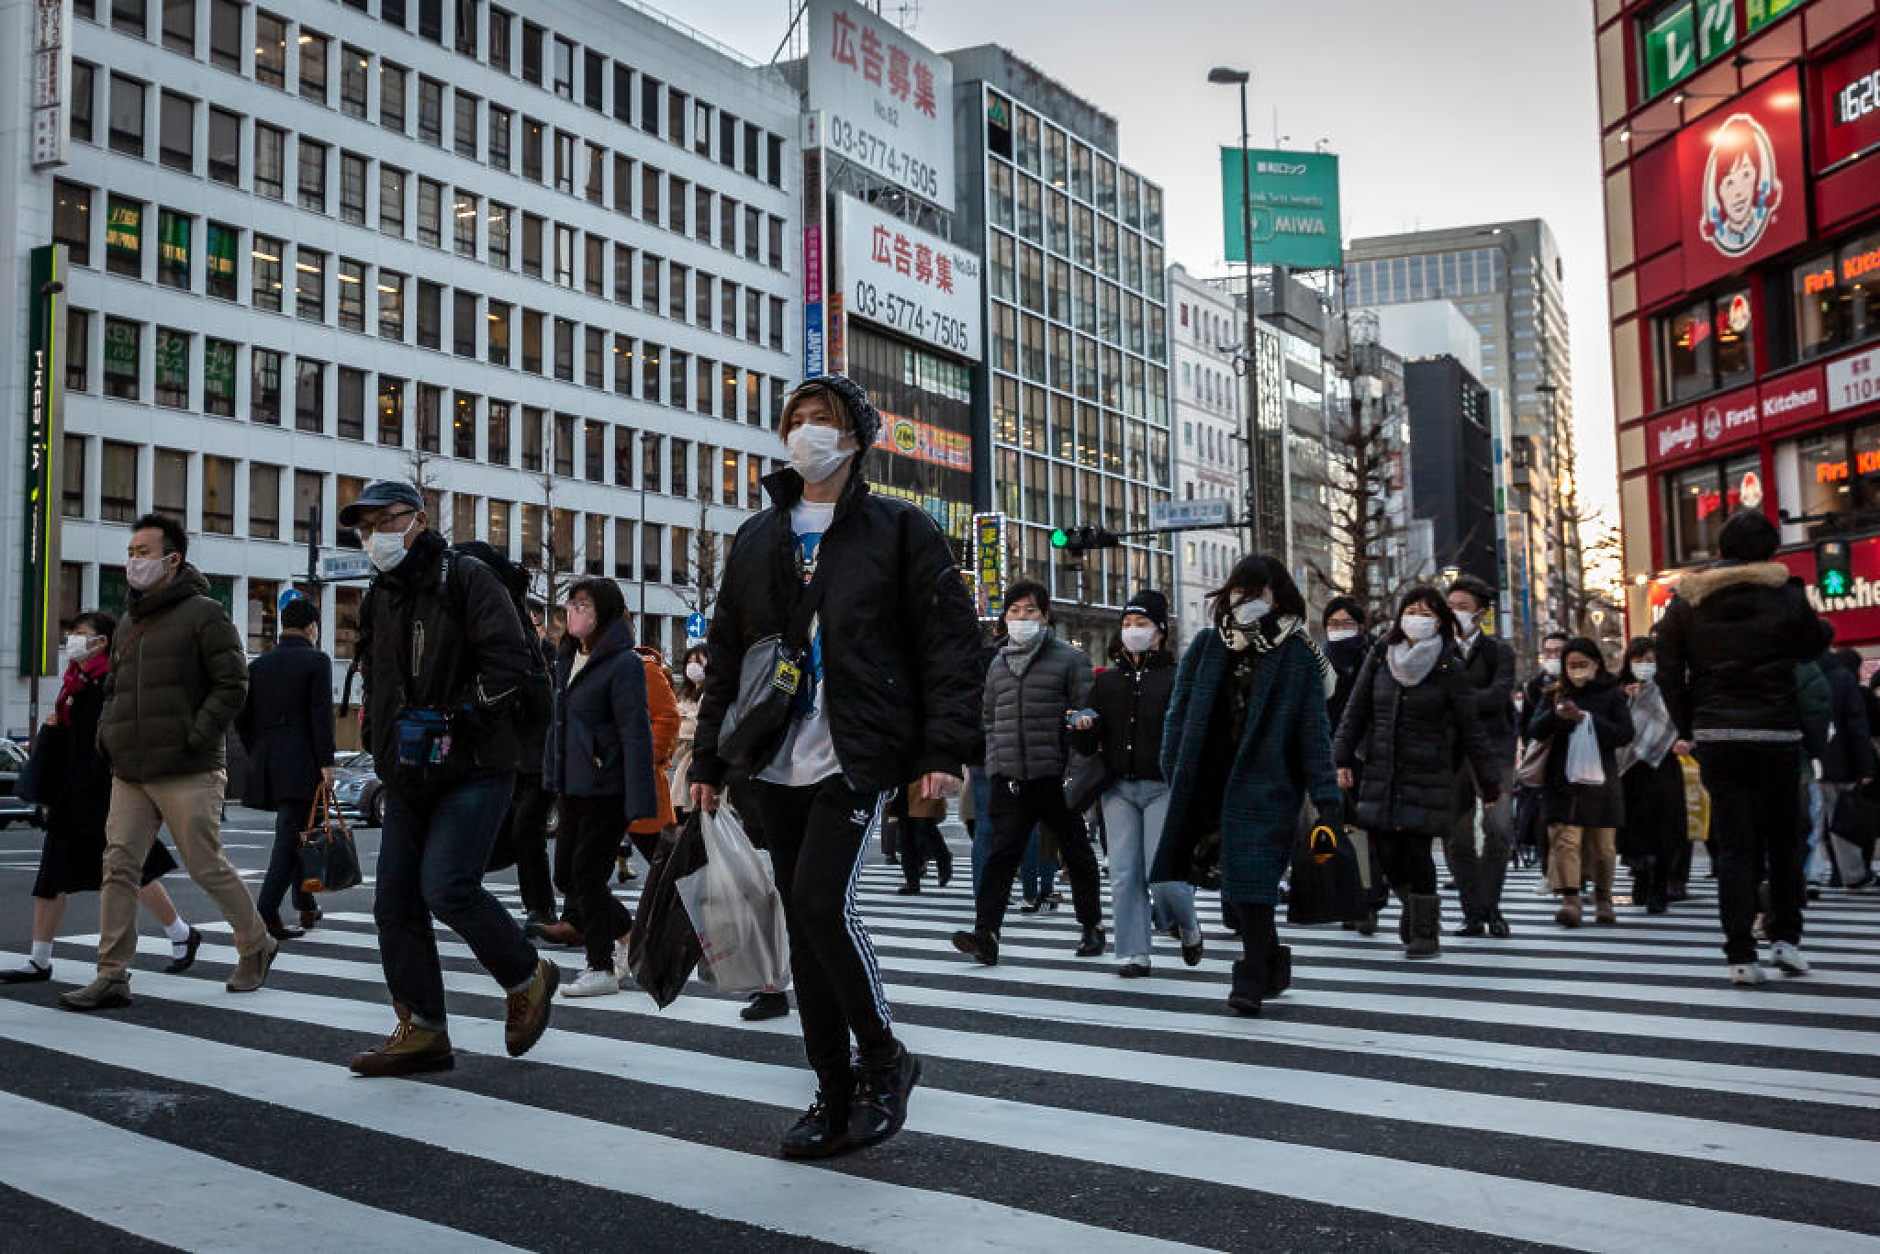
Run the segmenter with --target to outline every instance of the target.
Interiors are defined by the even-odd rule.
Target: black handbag
[[[69,738],[68,732],[62,724],[48,723],[39,728],[26,763],[20,770],[15,782],[14,793],[19,800],[36,805],[47,805],[53,800],[52,793],[57,791],[57,781],[63,770],[63,761]]]
[[[1854,788],[1840,793],[1828,825],[1831,832],[1861,849],[1871,858],[1875,845],[1876,833],[1880,831],[1880,803],[1866,789]]]
[[[755,776],[769,764],[781,747],[802,684],[806,681],[811,664],[810,626],[823,591],[820,573],[814,573],[802,590],[785,633],[761,638],[746,648],[740,668],[737,698],[724,714],[718,737],[718,756],[728,764]]]
[[[1287,922],[1297,925],[1311,925],[1345,921],[1365,916],[1368,906],[1355,850],[1344,832],[1322,822],[1295,846],[1287,904]]]
[[[1064,793],[1067,807],[1073,814],[1083,815],[1096,805],[1114,782],[1102,753],[1075,756],[1064,780]]]
[[[354,887],[362,882],[360,863],[352,835],[329,790],[323,786],[310,811],[307,827],[300,835],[299,876],[302,889],[308,893],[335,892]]]

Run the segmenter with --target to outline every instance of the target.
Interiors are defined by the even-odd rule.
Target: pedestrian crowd
[[[638,644],[619,584],[585,577],[546,610],[528,601],[529,574],[483,542],[445,540],[414,484],[376,480],[340,511],[377,573],[359,606],[353,668],[363,685],[359,735],[384,790],[373,912],[394,1027],[350,1063],[360,1076],[400,1076],[454,1065],[436,923],[461,936],[505,999],[507,1052],[528,1053],[561,998],[606,997],[627,984],[634,915],[614,893],[635,852],[657,865],[686,826],[728,805],[769,858],[788,934],[790,985],[816,1095],[779,1143],[786,1157],[822,1157],[884,1140],[902,1127],[921,1064],[900,1040],[856,888],[872,839],[891,826],[907,895],[955,873],[940,826],[955,793],[969,833],[972,909],[951,944],[978,964],[997,965],[1008,913],[1058,909],[1057,876],[1068,879],[1077,958],[1113,956],[1120,978],[1148,976],[1160,944],[1194,967],[1206,952],[1196,888],[1218,889],[1224,928],[1238,941],[1226,1006],[1253,1017],[1289,987],[1293,963],[1278,931],[1305,851],[1340,846],[1357,867],[1334,922],[1369,937],[1392,908],[1404,959],[1439,959],[1445,937],[1508,938],[1504,888],[1512,860],[1538,860],[1560,929],[1614,924],[1624,897],[1652,917],[1687,899],[1696,842],[1716,879],[1727,979],[1758,983],[1809,971],[1801,946],[1806,903],[1822,886],[1871,894],[1879,702],[1776,555],[1777,531],[1762,513],[1742,510],[1722,526],[1717,564],[1684,576],[1657,626],[1610,659],[1596,640],[1552,633],[1528,669],[1493,628],[1497,591],[1473,575],[1403,588],[1382,615],[1349,596],[1310,607],[1282,561],[1249,553],[1208,598],[1205,624],[1177,651],[1165,593],[1142,588],[1124,605],[1100,665],[1060,633],[1049,588],[1027,580],[996,591],[999,614],[984,631],[940,529],[915,505],[871,491],[859,465],[882,420],[864,390],[842,376],[816,376],[789,394],[779,425],[789,464],[763,481],[771,504],[743,524],[728,552],[708,632],[669,672],[659,651]],[[171,974],[189,969],[202,942],[161,885],[177,866],[160,828],[234,935],[231,994],[262,988],[280,951],[324,918],[297,868],[304,837],[330,802],[335,766],[332,672],[310,601],[283,605],[278,644],[252,663],[173,518],[146,515],[130,529],[126,619],[89,611],[71,623],[64,680],[27,770],[46,828],[27,961],[0,981],[45,982],[69,894],[100,893],[96,977],[59,1000],[76,1012],[129,1006],[140,905],[165,929]],[[275,816],[261,892],[251,897],[220,844],[232,743],[247,757],[241,801]],[[483,885],[486,873],[514,864],[525,916],[516,919]],[[741,1011],[748,1020],[791,1014],[791,995],[766,987]],[[579,949],[584,966],[566,982],[547,948]]]

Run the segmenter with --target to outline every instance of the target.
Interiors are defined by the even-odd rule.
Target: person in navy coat
[[[268,869],[256,905],[265,924],[276,940],[299,938],[322,917],[314,898],[297,885],[299,834],[306,826],[315,797],[333,782],[334,732],[331,659],[317,647],[319,612],[312,602],[296,598],[281,610],[281,633],[277,646],[251,663],[246,701],[234,725],[249,759],[243,791],[243,805],[276,813],[275,836]],[[280,917],[281,904],[291,885],[301,928],[285,928]]]

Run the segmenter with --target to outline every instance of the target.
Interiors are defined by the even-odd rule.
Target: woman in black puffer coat
[[[1550,701],[1543,701],[1531,712],[1525,738],[1549,744],[1543,792],[1550,842],[1549,866],[1563,899],[1555,921],[1566,927],[1578,926],[1582,913],[1583,855],[1594,878],[1597,922],[1616,922],[1611,893],[1616,857],[1616,829],[1624,820],[1623,784],[1615,751],[1632,742],[1635,732],[1625,691],[1607,668],[1597,645],[1585,636],[1570,640],[1563,653],[1563,680]],[[1599,780],[1574,780],[1567,769],[1574,734],[1593,735],[1599,754]]]
[[[1475,772],[1479,795],[1489,804],[1500,795],[1494,752],[1475,715],[1475,692],[1454,649],[1456,621],[1440,592],[1421,584],[1403,594],[1395,624],[1368,657],[1354,685],[1332,748],[1342,788],[1356,788],[1356,820],[1376,841],[1386,875],[1405,906],[1399,932],[1408,958],[1438,957],[1440,922],[1432,844],[1452,824],[1457,773],[1465,761]]]

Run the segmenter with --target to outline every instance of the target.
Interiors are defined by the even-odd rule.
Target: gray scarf
[[[1661,693],[1654,681],[1641,681],[1639,689],[1628,697],[1629,710],[1635,729],[1633,742],[1617,750],[1618,768],[1621,774],[1640,761],[1654,768],[1660,766],[1678,736]]]
[[[1041,629],[1029,644],[1021,644],[1008,638],[999,654],[1013,673],[1022,679],[1032,662],[1053,636],[1052,628],[1047,626]]]
[[[1449,643],[1439,634],[1421,642],[1404,640],[1387,647],[1387,663],[1392,674],[1401,687],[1413,687],[1424,681],[1441,659]]]

